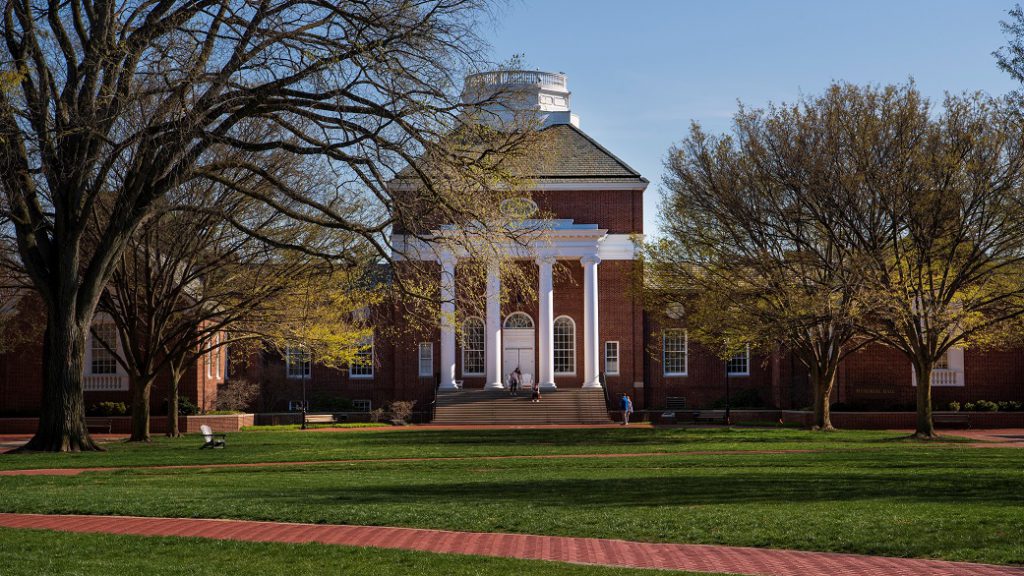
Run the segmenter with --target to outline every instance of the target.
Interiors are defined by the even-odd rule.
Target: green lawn
[[[319,431],[250,431],[228,434],[228,450],[196,450],[203,442],[197,434],[173,440],[155,435],[153,445],[118,443],[106,444],[107,452],[71,454],[0,454],[0,469],[71,467],[120,466],[307,461],[342,459],[381,459],[388,458],[568,454],[639,453],[717,450],[746,450],[781,449],[812,450],[845,448],[862,449],[898,448],[902,445],[915,444],[903,435],[889,432],[842,432],[819,434],[789,429],[653,429],[644,427],[589,429],[482,430],[472,431],[434,430],[412,427],[397,429],[358,429],[341,432]]]
[[[0,511],[209,517],[400,526],[619,538],[634,540],[739,545],[1024,564],[1024,452],[1017,449],[980,449],[902,441],[893,433],[855,432],[824,434],[790,430],[664,430],[638,429],[350,432],[245,432],[229,436],[228,450],[199,452],[194,438],[139,447],[113,446],[108,453],[71,456],[15,455],[0,457],[2,468],[25,467],[351,458],[380,459],[386,457],[743,450],[739,453],[577,459],[384,461],[260,468],[102,471],[71,477],[0,477]],[[808,449],[805,453],[761,454],[753,450]]]
[[[415,575],[420,576],[505,576],[511,574],[530,576],[656,576],[664,571],[607,568],[538,561],[518,560],[309,544],[300,545],[234,542],[184,538],[160,538],[62,533],[42,531],[0,529],[0,556],[3,560],[2,575],[7,576],[103,576],[129,574],[159,574],[163,576],[199,576],[300,574],[305,575],[336,574],[373,574],[381,576]]]

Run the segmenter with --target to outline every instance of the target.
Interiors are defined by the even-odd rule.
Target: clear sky
[[[645,195],[645,232],[655,234],[663,163],[668,147],[685,136],[692,119],[715,132],[727,130],[738,100],[753,106],[796,99],[800,94],[820,94],[833,79],[871,84],[902,82],[912,77],[925,95],[939,101],[945,92],[980,91],[1003,95],[1017,85],[997,68],[991,53],[1005,43],[999,24],[1014,2],[1005,0],[513,0],[499,12],[495,26],[482,32],[493,45],[493,59],[500,62],[520,53],[527,68],[567,73],[574,111],[580,115],[581,128],[652,181]]]

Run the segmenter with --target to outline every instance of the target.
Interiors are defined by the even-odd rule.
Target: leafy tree
[[[711,136],[694,124],[688,137],[669,151],[661,215],[664,238],[645,247],[645,289],[651,310],[667,310],[684,303],[687,325],[694,337],[726,358],[748,346],[768,353],[781,345],[791,351],[807,369],[814,398],[815,428],[831,429],[829,405],[838,367],[843,358],[866,342],[858,330],[860,284],[851,271],[851,253],[839,246],[828,228],[836,224],[834,216],[812,212],[813,197],[830,194],[840,181],[851,178],[852,167],[833,160],[848,153],[847,145],[835,132],[835,119],[851,106],[840,91],[830,91],[825,97],[805,99],[792,106],[772,106],[765,110],[740,109],[734,118],[732,135]]]
[[[70,451],[98,449],[86,431],[82,397],[82,374],[85,337],[102,294],[135,231],[159,209],[162,200],[188,182],[211,181],[267,204],[287,217],[360,235],[387,260],[386,230],[411,229],[420,222],[489,222],[498,208],[504,161],[529,135],[521,131],[492,131],[486,148],[468,146],[450,136],[468,111],[458,98],[457,81],[465,69],[480,64],[481,43],[473,31],[488,5],[487,0],[371,0],[364,2],[197,0],[38,3],[30,0],[4,0],[0,68],[5,89],[0,91],[0,213],[10,218],[21,264],[45,303],[44,380],[39,430],[26,446],[27,450]],[[308,180],[270,170],[275,153],[301,158]],[[407,193],[388,185],[399,171],[411,166],[422,185]]]
[[[904,353],[914,368],[917,390],[917,437],[935,437],[932,415],[931,383],[934,366],[951,347],[977,347],[1007,344],[1024,311],[1024,122],[1013,103],[980,95],[948,96],[938,111],[911,86],[876,88],[838,87],[855,106],[858,122],[841,122],[836,125],[859,153],[845,160],[857,165],[858,177],[813,204],[815,214],[830,214],[830,229],[838,245],[847,247],[855,255],[853,271],[865,288],[858,297],[865,311],[861,327],[866,333]]]

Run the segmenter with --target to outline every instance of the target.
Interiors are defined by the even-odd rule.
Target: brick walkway
[[[810,453],[818,450],[789,449],[787,450],[704,450],[638,453],[607,453],[585,454],[576,453],[564,454],[445,457],[421,457],[362,459],[336,459],[332,460],[225,463],[107,467],[24,469],[0,470],[0,476],[73,476],[88,472],[97,472],[131,470],[162,470],[228,468],[251,468],[339,464],[444,461],[489,460],[533,460],[558,459],[623,458],[657,457],[699,455],[732,455]]]
[[[315,543],[529,559],[625,567],[728,573],[761,576],[1024,576],[1024,568],[942,561],[720,546],[645,543],[603,539],[540,536],[513,534],[461,532],[405,528],[304,524],[206,519],[145,518],[135,517],[14,514],[0,514],[0,526],[25,529],[45,529],[69,532],[191,537],[258,542]]]

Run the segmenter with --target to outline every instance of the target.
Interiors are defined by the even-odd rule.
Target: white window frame
[[[662,331],[662,359],[663,375],[667,377],[679,377],[688,375],[688,331],[684,329],[667,329]],[[675,372],[669,371],[667,359],[668,352],[666,344],[669,335],[673,333],[681,333],[683,338],[683,346],[682,350],[683,356],[683,372]]]
[[[311,377],[311,354],[301,346],[288,346],[285,351],[286,379],[307,379]],[[298,358],[304,358],[298,371],[293,371],[293,357]]]
[[[432,377],[434,373],[433,366],[434,366],[433,357],[434,346],[432,342],[421,342],[418,346],[418,375],[421,377]],[[428,354],[424,355],[425,350]]]
[[[571,361],[572,371],[558,371],[556,366],[557,364],[557,356],[554,360],[552,367],[552,371],[555,376],[575,376],[578,357],[576,353],[577,327],[574,319],[566,314],[555,318],[552,323],[552,343],[553,353],[557,354],[558,350],[557,345],[556,326],[560,320],[568,320],[572,328],[572,346],[568,350],[571,354]]]
[[[608,375],[616,376],[620,374],[621,355],[621,349],[619,341],[606,341],[604,348],[604,362],[605,374]],[[614,352],[615,371],[609,369],[609,346],[614,345]]]
[[[116,325],[112,322],[97,322],[90,326],[89,337],[89,351],[88,374],[94,376],[116,376],[121,374],[121,368],[117,359],[117,355],[107,349],[103,344],[100,339],[93,334],[93,330],[101,326],[105,329],[109,327],[113,335],[115,351],[120,349],[120,341]],[[95,356],[97,351],[103,354],[109,354],[113,365],[113,372],[95,372]]]
[[[735,354],[730,358],[726,360],[727,375],[731,377],[735,376],[738,377],[750,375],[750,348],[748,343],[745,347],[743,352]],[[742,356],[745,360],[746,370],[741,372],[731,370],[729,364],[735,359]]]
[[[479,377],[485,375],[486,365],[486,324],[481,317],[472,316],[463,320],[463,337],[461,358],[462,374],[463,377]],[[481,365],[482,370],[478,371],[466,371],[466,344],[467,340],[466,335],[466,325],[471,322],[478,323],[482,327],[483,341],[482,340],[483,348],[470,350],[470,352],[483,352],[484,361]]]
[[[369,362],[365,364],[349,364],[349,376],[353,379],[370,379],[374,378],[375,370],[375,344],[373,334],[369,338],[368,352],[369,356]],[[362,356],[368,353],[364,351],[360,351],[357,355]]]

